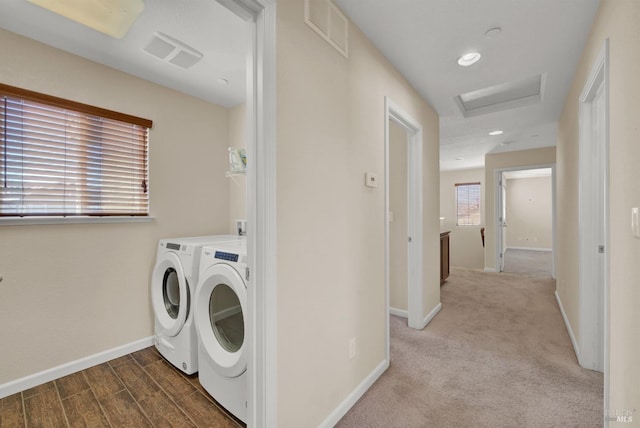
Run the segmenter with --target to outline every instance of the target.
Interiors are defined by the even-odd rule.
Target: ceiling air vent
[[[168,62],[186,69],[192,66],[198,62],[203,58],[203,54],[189,46],[161,32],[155,32],[152,39],[143,49],[144,51],[163,61]]]
[[[346,58],[348,58],[348,20],[342,12],[329,0],[305,0],[305,23],[317,33]]]
[[[540,103],[542,100],[546,75],[546,74],[539,75],[524,79],[505,83],[469,92],[456,96],[455,100],[465,117],[469,117]]]

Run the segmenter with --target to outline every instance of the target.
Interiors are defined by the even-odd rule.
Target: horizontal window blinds
[[[457,225],[464,226],[469,226],[480,225],[481,221],[480,208],[480,183],[464,183],[455,185],[456,193],[456,202],[457,206],[456,210],[457,214]]]
[[[0,170],[0,216],[105,216],[116,215],[139,216],[148,215],[148,128],[142,125],[4,94],[0,91]]]

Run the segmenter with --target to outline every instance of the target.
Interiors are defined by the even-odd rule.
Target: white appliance
[[[222,243],[202,247],[199,281],[196,290],[194,315],[198,338],[199,380],[202,386],[217,402],[242,421],[246,423],[247,413],[247,353],[245,342],[247,299],[247,290],[245,281],[246,269],[246,238],[235,241]]]
[[[197,335],[193,321],[193,299],[198,278],[201,249],[204,245],[237,239],[233,234],[169,239],[163,239],[159,241],[155,265],[151,281],[151,296],[155,322],[154,344],[163,357],[173,365],[187,374],[192,374],[198,371],[197,352]]]

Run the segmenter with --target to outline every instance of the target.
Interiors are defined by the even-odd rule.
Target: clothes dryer
[[[245,423],[247,416],[247,352],[245,344],[245,336],[247,315],[246,258],[246,239],[202,247],[199,281],[196,290],[194,315],[198,339],[199,380],[204,389],[221,405]]]
[[[197,335],[193,321],[193,298],[198,278],[200,254],[203,245],[238,239],[236,235],[215,235],[208,236],[167,239],[160,240],[158,245],[156,261],[151,280],[151,297],[154,314],[154,342],[157,349],[163,357],[173,365],[187,374],[193,374],[198,370],[197,355]]]

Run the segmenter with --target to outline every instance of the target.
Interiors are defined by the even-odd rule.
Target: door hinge
[[[500,253],[499,256],[501,258],[503,258],[503,253]]]
[[[249,281],[250,277],[250,271],[249,267],[246,267],[245,270],[245,277],[246,281]]]
[[[598,251],[600,254],[604,254],[605,252],[605,246],[603,245],[599,245],[598,247]]]

